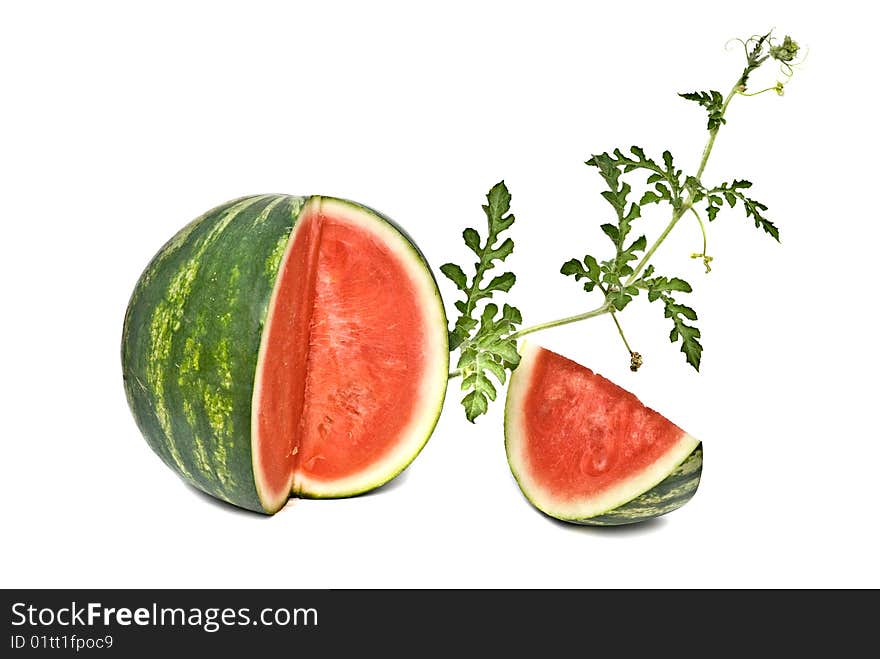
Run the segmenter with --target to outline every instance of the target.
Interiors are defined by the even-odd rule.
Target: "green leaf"
[[[585,291],[589,292],[593,290],[595,286],[599,284],[601,280],[601,274],[600,267],[595,258],[590,255],[585,255],[583,263],[576,259],[572,259],[564,263],[560,271],[562,275],[570,276],[574,276],[575,281],[586,280],[583,285]]]
[[[481,256],[482,251],[481,250],[479,233],[474,229],[468,228],[464,230],[463,235],[464,241],[468,248],[469,248],[479,256]]]
[[[625,253],[631,254],[637,251],[641,251],[645,250],[647,246],[647,242],[646,238],[643,234],[631,244],[625,251]]]
[[[522,320],[521,312],[506,303],[500,311],[495,303],[487,303],[481,313],[477,329],[466,344],[462,345],[457,366],[462,375],[461,389],[468,392],[462,401],[468,420],[473,421],[488,410],[488,402],[495,399],[497,395],[496,387],[490,376],[500,384],[505,384],[507,371],[516,367],[521,359],[516,349],[516,340],[510,336]]]
[[[764,204],[745,195],[743,191],[752,187],[752,183],[746,180],[738,179],[731,182],[726,182],[705,191],[707,203],[706,210],[710,221],[715,219],[724,201],[732,208],[735,207],[737,200],[742,201],[747,218],[752,218],[756,227],[764,231],[778,242],[780,239],[778,227],[763,214],[769,208]]]
[[[614,308],[618,311],[622,311],[629,303],[633,299],[632,296],[622,291],[619,291],[608,294]]]
[[[682,344],[680,350],[686,355],[686,360],[695,370],[699,371],[703,347],[699,341],[700,335],[699,329],[679,321],[675,321],[675,326],[670,335],[671,342],[674,342],[680,338]]]
[[[760,66],[765,61],[770,57],[770,52],[764,49],[770,47],[770,39],[771,33],[769,32],[759,37],[750,37],[744,44],[752,44],[752,49],[747,51],[747,63],[738,82],[738,86],[745,91],[750,74]]]
[[[501,234],[512,226],[515,218],[510,211],[511,194],[502,180],[491,188],[487,195],[487,203],[482,206],[487,220],[486,239],[482,240],[479,232],[473,228],[466,228],[462,235],[466,246],[477,255],[478,261],[474,267],[474,274],[470,281],[461,266],[451,263],[441,265],[441,272],[454,283],[465,296],[453,304],[460,314],[449,333],[450,349],[454,350],[469,339],[479,324],[474,315],[481,300],[490,299],[496,292],[509,292],[516,280],[515,274],[508,272],[496,275],[485,285],[484,280],[497,263],[504,261],[514,251],[514,241],[509,237],[502,239]]]
[[[707,92],[700,92],[680,93],[679,97],[696,102],[707,110],[709,117],[707,127],[708,131],[716,131],[726,120],[723,116],[723,109],[724,99],[721,93],[715,90],[711,90]]]
[[[620,174],[640,170],[649,172],[647,183],[657,188],[657,193],[651,193],[646,200],[640,202],[630,209],[630,213],[640,213],[638,207],[644,203],[657,203],[656,195],[676,207],[680,206],[682,189],[681,178],[682,171],[674,169],[670,151],[663,152],[663,166],[647,156],[641,147],[633,146],[629,150],[632,155],[627,155],[620,149],[615,149],[612,154],[606,153],[595,155],[585,163],[597,167],[609,186],[609,190],[602,193],[604,198],[610,202],[620,214],[628,215],[624,211],[625,198],[631,190],[629,184],[620,181]],[[658,188],[656,184],[663,184]]]
[[[508,292],[512,287],[517,279],[514,274],[510,272],[506,272],[493,278],[482,290],[482,294],[498,291]]]
[[[462,401],[468,421],[473,423],[478,416],[485,414],[488,410],[488,402],[486,396],[480,392],[475,390],[465,396]]]
[[[588,275],[587,271],[581,263],[581,262],[576,259],[571,259],[563,264],[560,273],[567,276],[574,275],[576,280],[578,280]]]
[[[653,266],[645,269],[643,276],[636,282],[638,287],[647,291],[649,301],[654,302],[658,300],[663,302],[665,317],[673,320],[673,327],[670,333],[671,342],[682,340],[681,350],[685,355],[687,360],[695,369],[699,370],[702,347],[699,342],[700,330],[684,321],[697,321],[697,314],[692,308],[676,301],[670,293],[674,292],[691,293],[692,289],[691,285],[684,280],[677,277],[653,276],[654,271]]]
[[[604,233],[611,239],[613,243],[617,244],[619,240],[620,234],[618,228],[611,224],[604,224],[600,227]]]
[[[513,239],[507,238],[500,246],[489,251],[487,257],[493,261],[502,261],[513,252],[514,246]]]
[[[454,283],[459,290],[463,291],[467,291],[467,278],[460,266],[450,263],[446,263],[440,267],[441,272]]]
[[[483,206],[483,208],[489,220],[490,227],[495,235],[500,232],[510,227],[514,220],[514,215],[506,215],[510,209],[511,196],[503,180],[491,188],[487,196],[488,204]]]
[[[653,203],[658,203],[665,198],[661,195],[649,190],[644,193],[639,203],[642,205]]]

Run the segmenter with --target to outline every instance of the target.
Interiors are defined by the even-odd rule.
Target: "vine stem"
[[[628,352],[632,355],[633,351],[630,346],[626,338],[621,325],[616,315],[612,310],[611,315],[613,320],[616,326],[620,336]]]
[[[508,338],[519,338],[531,333],[551,328],[584,320],[605,314],[610,312],[611,307],[607,302],[593,310],[580,314],[560,319],[539,324],[522,329],[509,335]]]
[[[626,338],[620,322],[614,309],[611,307],[610,312],[611,316],[617,328],[619,334],[628,352],[631,356],[634,354]],[[598,286],[607,300],[608,293],[608,289],[599,282]]]
[[[700,164],[695,178],[700,182],[714,145],[716,137],[720,128],[721,123],[719,120],[719,125],[712,130],[703,151]],[[725,98],[721,110],[720,117],[723,118],[732,99],[740,89],[742,85],[740,77],[737,82],[731,89]]]
[[[685,213],[692,209],[693,205],[692,193],[689,193],[688,198],[682,202],[679,208],[673,210],[673,215],[668,225],[644,255],[624,285],[629,286],[635,282],[656,251]],[[695,179],[700,182],[712,151],[721,125],[720,120],[718,126],[712,129],[703,150],[698,170]],[[732,99],[740,88],[741,84],[739,79],[724,99],[721,111],[721,118],[723,118]]]
[[[694,215],[698,222],[701,231],[703,244],[702,255],[704,257],[706,256],[707,248],[707,235],[706,231],[705,226],[702,219],[699,214],[695,208],[691,207],[691,211]]]
[[[690,192],[687,198],[682,201],[678,208],[674,209],[671,219],[663,231],[645,253],[623,286],[625,288],[632,285],[637,279],[657,250],[684,214],[693,208],[693,198]],[[601,306],[591,311],[539,324],[525,328],[511,334],[508,338],[518,338],[539,331],[592,318],[612,311],[611,304],[607,302]],[[710,132],[701,156],[700,164],[695,179],[700,181],[712,152],[721,123]],[[741,79],[738,79],[725,98],[722,105],[721,116],[723,118],[733,97],[741,90]]]
[[[632,285],[637,279],[661,244],[662,244],[683,215],[688,210],[692,207],[692,203],[689,199],[681,203],[680,207],[674,210],[670,221],[660,235],[646,252],[630,276],[626,281],[623,286],[625,288]]]

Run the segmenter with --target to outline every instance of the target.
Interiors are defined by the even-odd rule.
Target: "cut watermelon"
[[[128,308],[123,334],[123,373],[130,406],[145,438],[162,459],[187,481],[206,492],[241,507],[272,514],[291,497],[343,497],[365,492],[390,480],[414,459],[434,429],[445,395],[448,367],[446,320],[436,283],[422,255],[407,236],[384,216],[353,202],[325,197],[266,195],[238,200],[210,211],[180,232],[155,257],[139,281]]]
[[[661,415],[643,405],[635,396],[583,366],[534,344],[524,344],[521,348],[522,360],[510,379],[505,412],[505,443],[509,465],[524,495],[539,510],[557,519],[588,525],[616,525],[640,522],[675,510],[692,498],[698,486],[702,468],[702,444]]]

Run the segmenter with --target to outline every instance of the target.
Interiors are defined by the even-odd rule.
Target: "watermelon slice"
[[[291,496],[323,498],[356,495],[384,484],[405,468],[421,450],[437,422],[445,394],[448,369],[446,320],[439,292],[429,267],[411,239],[386,217],[355,202],[332,198],[264,195],[228,202],[191,223],[163,247],[140,278],[128,308],[123,333],[123,373],[129,403],[139,427],[153,450],[186,481],[211,495],[238,506],[270,514],[281,508]]]
[[[524,344],[521,348],[522,360],[510,379],[505,412],[505,443],[509,465],[524,495],[539,510],[557,519],[587,525],[620,525],[643,521],[675,510],[692,498],[698,486],[702,468],[702,443],[661,415],[645,406],[632,394],[583,366],[534,344]]]

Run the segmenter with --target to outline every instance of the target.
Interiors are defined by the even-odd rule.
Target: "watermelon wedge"
[[[274,514],[291,496],[321,498],[357,495],[386,483],[405,468],[423,448],[438,419],[446,391],[448,360],[446,321],[440,295],[428,265],[411,239],[386,217],[360,204],[336,198],[263,195],[236,200],[215,208],[185,227],[161,249],[139,279],[126,312],[122,345],[123,376],[128,401],[141,432],[154,451],[187,482],[215,497],[250,510]]]
[[[521,345],[522,360],[510,379],[505,412],[505,443],[509,465],[525,497],[537,508],[553,518],[589,525],[616,525],[636,523],[671,512],[685,504],[696,493],[702,470],[702,443],[659,414],[643,405],[633,394],[569,359],[531,343]]]

